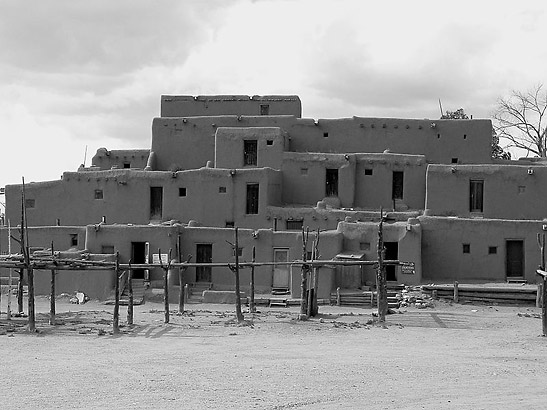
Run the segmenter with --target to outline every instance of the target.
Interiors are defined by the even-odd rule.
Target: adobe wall
[[[290,137],[289,150],[295,152],[349,153],[381,153],[388,149],[393,153],[419,155],[424,155],[428,162],[450,164],[455,161],[461,164],[491,163],[491,120],[421,120],[359,117],[325,120],[300,119],[293,116],[217,116],[213,117],[171,118],[157,118],[153,120],[151,149],[157,156],[156,170],[189,169],[204,166],[207,161],[213,161],[215,156],[215,130],[220,127],[279,127],[286,131]]]
[[[97,167],[98,170],[109,170],[115,168],[125,169],[123,168],[143,169],[146,167],[150,151],[149,149],[138,149],[116,150],[109,150],[105,148],[99,148],[92,159],[92,167]]]
[[[453,166],[429,165],[427,173],[427,182],[426,214],[432,216],[458,216],[467,217],[471,216],[470,207],[470,180],[484,180],[483,213],[479,215],[485,218],[506,219],[542,219],[547,217],[547,212],[543,206],[547,201],[547,167],[543,166],[509,165],[457,165]]]
[[[475,219],[428,217],[424,216],[419,218],[422,228],[422,249],[423,275],[424,281],[449,282],[456,280],[470,282],[477,281],[498,282],[506,280],[506,240],[524,240],[524,263],[525,279],[530,283],[536,283],[537,279],[536,270],[540,262],[540,252],[537,242],[537,234],[542,232],[543,221],[530,221]],[[470,253],[463,253],[463,244],[470,244]],[[489,253],[489,247],[496,247],[496,253]]]
[[[255,167],[269,167],[275,169],[281,169],[282,165],[284,151],[288,150],[288,136],[280,127],[252,127],[248,128],[234,127],[221,127],[217,129],[215,136],[215,158],[214,163],[216,168],[242,168],[246,166],[244,163],[244,141],[249,140],[257,140],[257,162]]]
[[[261,115],[261,105],[268,105],[268,115],[293,115],[297,117],[301,117],[302,108],[300,98],[296,96],[254,96],[250,97],[245,95],[217,95],[197,96],[161,95],[161,117],[180,117],[203,116],[234,115]]]
[[[412,218],[405,222],[383,223],[383,238],[384,242],[398,242],[398,260],[406,262],[411,262],[415,263],[415,274],[405,274],[399,266],[396,270],[397,282],[407,284],[421,284],[423,271],[421,243],[422,245],[422,228],[417,218]],[[346,222],[340,222],[338,226],[338,232],[341,232],[343,236],[343,251],[349,251],[364,252],[365,256],[364,260],[377,261],[378,257],[378,223]],[[374,286],[376,279],[376,272],[373,266],[365,266],[364,270],[366,283],[370,286]]]

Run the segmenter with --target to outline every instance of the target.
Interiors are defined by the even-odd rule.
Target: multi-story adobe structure
[[[540,255],[536,240],[537,233],[547,228],[545,202],[547,198],[547,168],[543,162],[491,160],[491,120],[428,120],[358,117],[316,120],[301,118],[301,104],[298,96],[161,96],[161,117],[153,119],[150,150],[98,150],[90,166],[64,173],[61,180],[26,184],[26,204],[31,246],[47,247],[54,241],[56,249],[76,248],[94,253],[120,252],[122,261],[144,262],[155,254],[179,247],[183,256],[192,255],[197,262],[225,262],[233,260],[233,226],[240,227],[241,259],[249,261],[254,247],[257,261],[289,261],[302,258],[301,227],[320,232],[319,249],[321,259],[341,258],[376,260],[379,209],[387,210],[393,222],[383,227],[387,258],[415,262],[413,275],[393,266],[388,270],[389,281],[408,284],[436,281],[503,281],[512,277],[533,282]],[[372,267],[321,268],[319,296],[326,298],[335,287],[355,288],[375,284]],[[257,290],[266,292],[274,288],[285,288],[298,296],[300,269],[257,267]],[[187,282],[210,282],[215,289],[225,290],[233,287],[233,276],[228,268],[195,268],[186,273]],[[6,186],[6,220],[20,221],[21,185]],[[101,297],[106,293],[104,282],[86,280],[84,292]],[[58,285],[59,291],[74,291],[77,284],[67,278]],[[0,234],[0,252],[8,249],[5,228]],[[152,284],[162,273],[151,271]]]

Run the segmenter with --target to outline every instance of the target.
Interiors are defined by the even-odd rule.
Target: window
[[[150,220],[158,220],[162,218],[163,198],[163,187],[150,187]]]
[[[366,176],[370,176],[373,175],[373,169],[365,169],[364,173]]]
[[[234,226],[234,222],[232,221],[226,221],[225,226],[227,228],[233,228]]]
[[[247,184],[246,203],[246,214],[258,214],[259,202],[259,184]]]
[[[70,246],[73,247],[78,246],[78,234],[70,234]]]
[[[101,253],[104,254],[114,254],[115,252],[114,246],[112,245],[102,245],[101,248]]]
[[[245,140],[244,143],[244,166],[256,166],[257,164],[257,140]]]
[[[392,199],[403,199],[403,192],[404,172],[400,171],[393,171],[392,190]]]
[[[455,157],[451,159],[451,163],[453,164],[457,164],[458,163],[458,159],[459,158]]]
[[[286,230],[294,230],[301,231],[303,226],[303,221],[302,219],[294,220],[296,219],[286,220]]]
[[[483,202],[484,180],[470,180],[470,212],[483,212]]]
[[[495,246],[489,246],[488,249],[488,254],[497,254],[497,247]]]
[[[103,199],[104,197],[103,190],[101,189],[96,189],[94,192],[94,199],[99,200]]]
[[[324,138],[328,138],[329,137],[329,133],[328,132],[324,132],[323,135]]]
[[[218,192],[221,193],[226,193],[227,191],[225,186],[220,186]]]
[[[360,242],[360,250],[367,251],[371,250],[370,249],[370,242]]]
[[[132,168],[131,167],[131,166],[130,162],[124,162],[123,164],[123,168],[126,169]]]
[[[187,195],[187,191],[185,187],[180,187],[179,190],[179,197],[185,197]]]
[[[301,168],[300,171],[301,175],[308,175],[308,168]]]
[[[464,254],[469,254],[470,252],[470,244],[463,244],[462,246],[462,250]]]
[[[269,115],[269,108],[270,108],[269,104],[260,104],[260,115]]]
[[[338,169],[326,169],[326,195],[327,197],[334,196],[338,196]]]
[[[35,199],[25,199],[25,208],[34,208],[35,206]]]
[[[273,140],[267,140],[266,143],[268,146],[272,146],[273,144]]]
[[[242,247],[238,247],[238,256],[241,257],[243,253],[243,249]],[[235,255],[235,246],[232,250],[233,254],[234,257]]]

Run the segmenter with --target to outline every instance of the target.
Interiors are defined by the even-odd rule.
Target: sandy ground
[[[59,326],[47,325],[49,303],[48,299],[37,299],[39,333],[30,334],[25,331],[25,319],[17,318],[8,323],[3,312],[0,321],[0,367],[3,380],[0,384],[0,409],[65,408],[238,409],[547,409],[547,338],[541,337],[541,322],[537,308],[475,305],[454,305],[438,301],[433,309],[410,309],[389,316],[386,326],[369,325],[372,310],[368,309],[320,306],[320,317],[305,322],[295,321],[297,308],[260,308],[260,314],[246,314],[247,326],[237,326],[232,306],[192,304],[184,315],[176,315],[174,304],[170,324],[164,324],[163,304],[149,302],[135,308],[135,327],[123,326],[120,336],[111,335],[112,307],[95,301],[78,306],[61,299],[57,304]],[[125,324],[127,307],[121,307],[121,325]],[[2,295],[1,311],[5,312],[6,297]]]

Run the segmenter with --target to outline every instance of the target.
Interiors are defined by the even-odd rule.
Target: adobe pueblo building
[[[490,120],[429,120],[358,117],[316,120],[301,118],[301,102],[298,96],[161,96],[161,116],[153,120],[150,149],[120,150],[99,149],[88,167],[64,173],[61,180],[26,184],[26,205],[30,245],[34,248],[76,249],[93,254],[111,254],[118,250],[122,262],[142,263],[158,259],[158,250],[181,249],[174,258],[193,256],[193,262],[233,262],[233,227],[239,227],[240,261],[251,261],[254,247],[257,261],[290,261],[302,258],[302,227],[310,227],[310,243],[320,230],[319,253],[322,259],[376,260],[379,209],[388,210],[391,222],[384,225],[386,259],[414,262],[414,271],[397,266],[388,267],[388,281],[400,284],[452,281],[505,281],[511,278],[535,283],[535,271],[541,260],[536,235],[546,229],[547,167],[542,162],[492,160],[491,155],[492,124]],[[326,299],[336,287],[352,289],[375,285],[375,272],[371,266],[334,266],[321,268],[318,296]],[[257,293],[281,289],[300,297],[300,267],[260,266],[255,271]],[[92,297],[105,298],[113,288],[113,280],[86,272],[78,274],[58,273],[58,292],[83,291]],[[233,273],[226,267],[190,267],[185,274],[186,283],[204,283],[216,290],[233,290]],[[21,219],[21,185],[6,186],[6,218],[15,226]],[[161,287],[162,269],[135,272],[136,277]],[[37,292],[48,293],[49,276],[37,274]],[[7,229],[2,227],[0,243],[2,253],[7,251]],[[249,282],[249,268],[242,271],[243,291]]]

